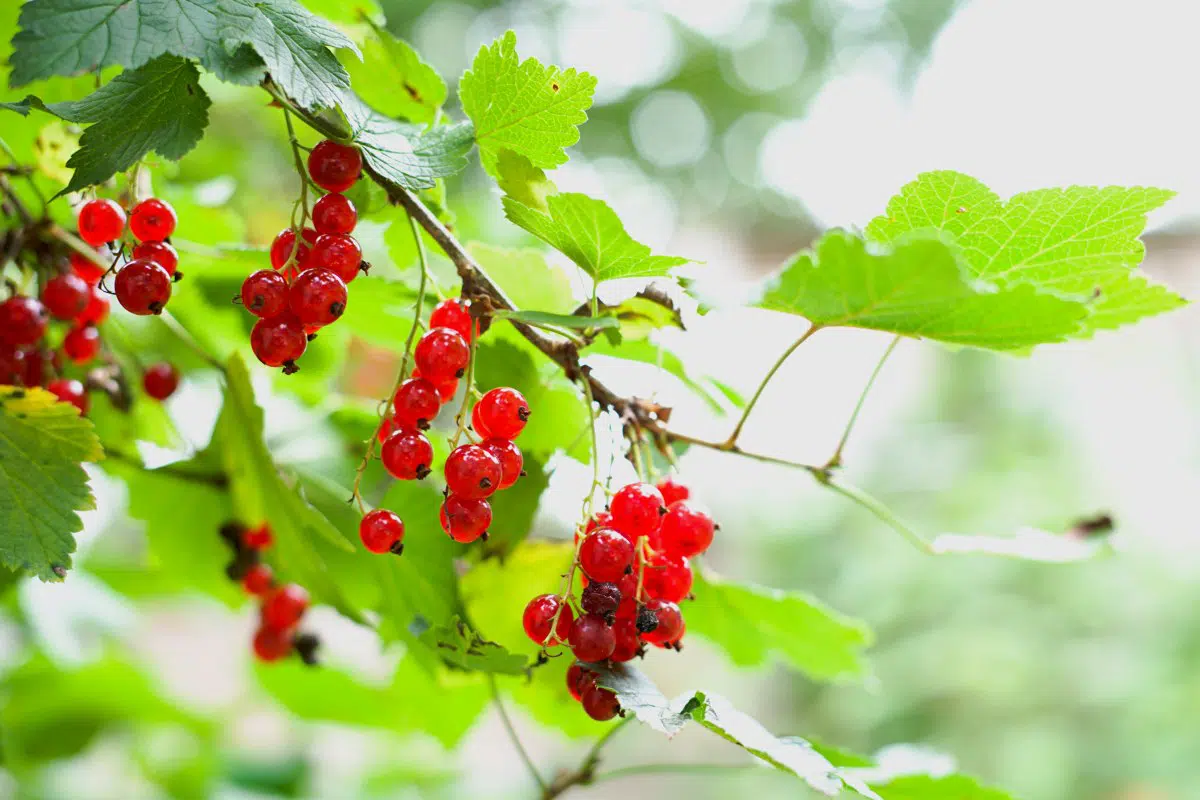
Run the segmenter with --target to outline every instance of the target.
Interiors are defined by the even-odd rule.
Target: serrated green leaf
[[[619,321],[621,338],[645,338],[651,331],[668,327],[685,328],[680,310],[670,296],[656,287],[647,287],[636,294],[623,300],[615,305],[599,303],[599,312]]]
[[[55,396],[41,389],[20,389],[0,386],[0,495],[0,565],[15,570],[27,570],[44,581],[60,581],[71,566],[71,554],[75,548],[74,534],[83,528],[76,512],[96,507],[82,462],[101,460],[103,452],[90,422],[80,417],[73,405],[57,402]]]
[[[597,685],[609,689],[616,694],[623,712],[634,714],[638,720],[655,730],[670,736],[677,734],[691,719],[690,715],[682,713],[684,701],[674,706],[671,702],[645,674],[627,664],[618,664],[607,666],[589,664],[589,670],[597,673]]]
[[[1096,297],[1078,334],[1084,336],[1182,306],[1186,301],[1165,287],[1152,283],[1136,270],[1144,256],[1144,246],[1139,237],[1146,226],[1146,215],[1175,195],[1172,191],[1142,187],[1096,187],[1074,186],[1021,193],[1004,202],[983,183],[959,172],[943,171],[922,174],[889,202],[886,213],[871,221],[865,233],[876,241],[891,242],[917,231],[941,231],[949,234],[959,249],[969,274],[1006,289],[1023,283],[1065,296]]]
[[[127,170],[152,149],[169,160],[178,160],[193,148],[200,139],[207,124],[210,100],[199,84],[199,73],[193,64],[173,56],[162,56],[139,68],[123,72],[107,84],[81,100],[47,104],[32,95],[18,104],[0,104],[25,115],[30,108],[37,108],[72,122],[91,123],[80,139],[80,146],[66,163],[74,172],[65,191],[74,191],[103,182],[115,174]]]
[[[433,187],[437,179],[460,172],[467,163],[466,158],[473,144],[472,128],[469,122],[442,125],[427,129],[421,125],[399,122],[377,112],[352,93],[346,93],[341,100],[341,108],[349,125],[353,140],[360,148],[367,165],[384,178],[408,189],[421,189]]]
[[[983,786],[972,777],[961,775],[951,775],[942,777],[920,776],[908,776],[897,778],[882,784],[871,784],[883,800],[1014,800],[1011,794]]]
[[[478,242],[468,244],[468,251],[480,264],[489,276],[518,308],[535,308],[558,313],[568,312],[574,304],[570,281],[564,271],[548,263],[542,253],[537,250],[526,248],[520,249],[506,248]]]
[[[1020,351],[1042,343],[1063,341],[1075,333],[1088,312],[1085,304],[1044,293],[1033,286],[1020,284],[1001,290],[966,275],[953,249],[939,239],[909,238],[887,245],[871,245],[847,231],[835,230],[826,233],[811,250],[798,254],[769,285],[759,307],[802,315],[817,325],[859,327],[994,350]]]
[[[506,195],[503,199],[506,218],[562,252],[588,274],[599,281],[621,278],[666,276],[671,268],[689,263],[689,259],[671,256],[653,255],[650,248],[629,236],[620,220],[610,207],[602,201],[577,193],[553,194],[545,198],[547,211],[542,212]]]
[[[782,591],[733,582],[696,570],[693,592],[696,599],[687,606],[688,631],[708,639],[722,649],[737,666],[760,666],[768,663],[774,653],[790,666],[820,681],[863,676],[867,669],[862,652],[871,642],[871,634],[864,623],[844,617],[803,593]]]
[[[499,319],[504,319],[541,326],[551,326],[576,330],[600,330],[619,327],[620,323],[617,318],[613,316],[591,317],[550,313],[541,311],[525,310],[512,311],[506,310],[493,311],[492,317]]]
[[[449,663],[469,671],[514,675],[524,674],[529,662],[525,656],[508,652],[502,645],[485,639],[456,616],[448,624],[431,627],[420,634],[420,640],[435,651],[440,657]]]
[[[416,123],[427,124],[435,120],[447,96],[446,84],[434,68],[423,60],[411,45],[375,24],[371,24],[371,32],[362,46],[362,60],[344,56],[341,61],[349,73],[355,91],[367,104],[390,117],[400,117]]]
[[[516,49],[516,34],[510,30],[490,45],[480,48],[470,69],[463,74],[458,89],[463,108],[474,124],[484,163],[493,172],[496,153],[505,148],[521,154],[537,167],[553,168],[567,161],[565,149],[579,140],[578,126],[587,120],[586,111],[591,105],[596,79],[587,73],[543,65],[532,57],[520,62]]]

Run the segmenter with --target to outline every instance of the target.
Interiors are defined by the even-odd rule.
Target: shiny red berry
[[[0,304],[0,341],[15,347],[28,347],[38,342],[45,334],[47,323],[47,315],[45,307],[35,298],[24,296],[12,296]]]
[[[282,269],[292,256],[296,245],[295,233],[290,227],[280,232],[273,241],[270,250],[270,262],[273,268],[277,270]],[[304,228],[302,232],[302,239],[291,265],[298,270],[306,268],[311,249],[317,238],[317,232],[310,228]]]
[[[480,499],[488,497],[498,489],[502,478],[502,468],[499,461],[486,450],[477,445],[467,444],[456,448],[447,458],[444,471],[447,486],[451,492],[465,498]]]
[[[609,658],[611,661],[620,663],[630,661],[638,654],[640,647],[639,636],[634,619],[618,619],[613,625],[614,638],[615,642],[613,651]]]
[[[437,390],[443,404],[448,402],[453,399],[457,392],[459,382],[457,378],[450,378],[450,379],[438,381],[431,381],[437,388]],[[411,377],[416,378],[423,377],[418,369],[414,369]]]
[[[59,401],[72,404],[78,409],[80,414],[86,414],[90,404],[83,384],[76,380],[57,379],[49,382],[46,387]]]
[[[628,537],[635,539],[641,536],[651,536],[658,532],[661,524],[661,515],[665,510],[662,495],[653,485],[646,483],[633,483],[621,488],[612,498],[610,506],[614,527]]]
[[[289,287],[286,278],[278,272],[271,270],[259,270],[246,278],[242,285],[240,296],[244,307],[253,314],[261,318],[271,318],[283,312],[288,307]]]
[[[309,267],[323,267],[333,272],[346,283],[351,282],[359,273],[363,259],[361,247],[353,237],[345,234],[324,234],[319,236],[313,246],[307,262]]]
[[[277,661],[289,655],[293,646],[292,635],[290,631],[276,628],[264,624],[256,631],[253,641],[253,650],[258,659],[265,662],[272,662]]]
[[[177,214],[168,202],[156,198],[150,198],[135,206],[129,216],[129,229],[140,242],[161,242],[171,236],[176,227]]]
[[[173,395],[178,386],[180,378],[178,371],[170,364],[166,362],[158,362],[148,367],[143,376],[143,387],[147,395],[156,400],[163,401]]]
[[[171,277],[176,274],[178,263],[178,254],[174,247],[168,243],[161,241],[144,241],[133,248],[132,255],[134,259],[146,259],[161,265]]]
[[[451,538],[460,543],[469,543],[475,541],[486,533],[492,521],[492,513],[490,505],[486,500],[468,498],[453,494],[446,497],[440,511],[440,520],[442,528]]]
[[[588,521],[585,529],[585,533],[590,533],[599,528],[606,527],[612,527],[612,517],[610,512],[604,510],[595,513]]]
[[[429,324],[430,328],[439,327],[445,327],[456,331],[465,339],[469,340],[471,336],[472,319],[466,302],[458,298],[448,298],[437,304],[431,313]],[[478,336],[478,322],[475,322],[475,335]]]
[[[414,352],[414,361],[424,377],[436,383],[463,377],[469,361],[470,353],[466,340],[458,333],[448,328],[431,328],[419,341]]]
[[[425,378],[410,378],[402,383],[393,398],[393,413],[397,424],[402,428],[426,430],[438,414],[441,404],[441,399],[436,387]]]
[[[527,605],[524,611],[522,620],[524,629],[527,635],[534,643],[547,646],[568,641],[572,630],[574,618],[571,608],[559,597],[551,594],[544,594],[533,598]],[[554,636],[550,639],[552,624],[554,628]],[[557,623],[553,622],[557,613]]]
[[[522,394],[513,388],[501,387],[487,391],[474,407],[472,419],[473,425],[480,436],[489,438],[493,437],[512,440],[522,432],[530,415],[529,406]]]
[[[566,681],[569,692],[575,701],[580,701],[583,693],[588,688],[593,685],[596,679],[596,673],[586,669],[578,662],[570,666],[566,674]]]
[[[251,347],[256,356],[263,364],[273,367],[284,366],[286,371],[294,371],[295,361],[302,356],[307,346],[307,337],[303,323],[287,310],[277,316],[267,319],[260,319],[254,326],[251,333]]]
[[[621,592],[621,602],[616,612],[617,619],[634,619],[637,614],[637,599],[638,579],[636,568],[628,574],[624,575],[617,585]]]
[[[25,372],[25,352],[10,345],[0,343],[0,385],[22,385]]]
[[[615,694],[609,690],[593,684],[583,693],[581,701],[585,712],[595,721],[608,721],[619,715],[621,710],[619,702]]]
[[[29,350],[24,353],[23,364],[23,385],[29,387],[45,385],[51,371],[56,373],[61,371],[61,352],[42,348]]]
[[[332,192],[321,197],[313,206],[311,216],[314,227],[319,234],[350,234],[354,229],[357,222],[357,213],[353,202],[340,193]]]
[[[357,180],[362,170],[362,157],[357,148],[339,144],[328,139],[317,144],[309,154],[308,169],[313,182],[322,188],[332,192],[343,192],[351,187]]]
[[[666,476],[655,484],[663,498],[664,505],[669,507],[674,503],[680,500],[687,500],[690,496],[690,489],[685,485],[678,481],[672,476]]]
[[[381,449],[381,460],[386,470],[394,477],[401,480],[422,479],[430,474],[430,468],[433,458],[433,449],[428,439],[420,432],[409,430],[396,430],[385,440]]]
[[[578,660],[589,663],[599,662],[609,658],[615,647],[615,636],[611,627],[601,616],[586,613],[574,622],[568,640],[573,653]]]
[[[661,547],[668,553],[678,556],[688,557],[703,553],[711,544],[714,537],[715,525],[708,513],[697,504],[689,500],[680,500],[671,505],[663,517],[660,532]]]
[[[273,589],[273,572],[267,564],[257,563],[248,568],[242,580],[243,589],[250,595],[261,596]]]
[[[312,268],[302,271],[292,284],[289,291],[289,305],[291,312],[307,326],[315,325],[324,326],[336,321],[345,311],[348,294],[345,282],[330,270],[321,268]]]
[[[400,428],[392,417],[387,417],[382,420],[380,425],[377,430],[376,435],[378,442],[381,444],[394,432]]]
[[[579,555],[580,565],[590,579],[595,581],[618,582],[631,566],[634,554],[633,545],[622,535],[611,529],[599,529],[588,535],[581,546]]]
[[[107,266],[98,263],[80,253],[72,251],[69,257],[70,264],[74,274],[83,280],[89,285],[96,285],[107,270]],[[98,254],[101,259],[105,260],[103,255]]]
[[[491,438],[479,443],[481,447],[495,457],[501,464],[501,478],[498,489],[505,489],[510,487],[521,477],[523,466],[523,456],[520,449],[514,442],[505,439]]]
[[[42,290],[41,301],[47,311],[56,318],[62,320],[74,320],[87,306],[89,295],[87,282],[75,274],[68,273],[58,275],[48,280]]]
[[[678,605],[674,603],[656,599],[651,599],[644,607],[653,613],[657,620],[657,626],[651,631],[641,634],[641,638],[646,642],[660,646],[676,642],[682,637],[684,629],[683,617]]]
[[[648,597],[670,602],[679,603],[690,595],[693,579],[693,572],[686,558],[660,554],[652,558],[645,566],[645,572],[643,580],[643,589]]]
[[[109,302],[102,292],[95,286],[91,286],[89,293],[87,304],[84,309],[75,319],[76,324],[91,324],[98,325],[104,322],[109,314]]]
[[[263,523],[255,527],[247,529],[242,533],[242,541],[245,547],[252,550],[261,551],[267,549],[272,546],[274,539],[272,531],[270,527],[267,523]]]
[[[118,272],[115,282],[115,294],[121,305],[129,312],[138,315],[160,314],[170,299],[172,288],[172,281],[166,270],[157,263],[142,258],[128,263]]]
[[[62,344],[63,350],[67,357],[76,364],[86,364],[95,358],[100,348],[100,333],[94,326],[85,326],[72,328],[65,336]]]
[[[84,204],[79,213],[78,228],[80,236],[84,241],[93,246],[98,246],[120,238],[125,227],[126,215],[121,206],[111,199],[94,199]]]
[[[283,630],[289,629],[297,623],[308,608],[309,602],[309,594],[304,588],[296,584],[287,584],[271,593],[266,600],[262,609],[262,619],[265,625],[272,628]]]
[[[379,508],[365,514],[360,522],[359,531],[361,541],[369,552],[380,554],[395,550],[402,541],[405,533],[405,525],[399,516],[390,510]]]

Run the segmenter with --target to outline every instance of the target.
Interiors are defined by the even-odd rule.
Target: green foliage
[[[411,45],[372,23],[371,33],[362,45],[362,60],[346,56],[341,59],[360,98],[373,108],[390,117],[401,117],[416,123],[428,124],[435,121],[447,97],[447,88],[443,79],[429,64],[425,62]]]
[[[953,775],[937,777],[919,775],[901,777],[873,787],[883,800],[1012,800],[1012,796],[1004,792],[982,786],[972,777],[961,775]]]
[[[523,674],[527,668],[527,660],[523,656],[510,653],[501,645],[483,638],[458,617],[454,617],[448,624],[432,627],[421,634],[420,639],[437,653],[444,660],[465,670],[492,673],[515,675]]]
[[[502,310],[494,313],[494,317],[537,326],[546,326],[578,330],[597,330],[614,329],[620,327],[620,321],[614,316],[593,317],[572,315],[555,314],[539,311],[510,311]]]
[[[71,565],[71,554],[75,548],[74,534],[83,528],[76,511],[94,508],[94,500],[81,462],[100,460],[104,455],[90,422],[81,418],[72,405],[57,402],[54,396],[43,390],[0,387],[0,502],[0,565],[15,570],[27,570],[44,581],[61,580]]]
[[[532,249],[510,249],[473,241],[469,246],[470,253],[518,308],[539,310],[554,313],[565,313],[573,304],[570,282],[566,274],[547,263],[542,253]]]
[[[433,188],[437,179],[457,173],[465,167],[467,155],[473,143],[471,125],[467,123],[441,125],[427,131],[424,126],[396,121],[374,110],[355,95],[348,93],[341,98],[341,109],[349,124],[353,140],[361,149],[366,164],[383,178],[408,189]]]

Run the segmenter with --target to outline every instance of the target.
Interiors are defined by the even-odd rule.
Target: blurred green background
[[[810,593],[875,629],[871,679],[859,684],[821,686],[783,668],[741,671],[701,639],[676,658],[656,652],[645,667],[669,695],[702,686],[721,692],[776,732],[809,735],[849,750],[934,766],[952,757],[960,768],[1028,800],[1168,800],[1200,797],[1200,537],[1190,503],[1200,483],[1200,327],[1187,310],[1020,360],[903,341],[877,385],[846,456],[849,473],[922,531],[1003,534],[1027,525],[1056,530],[1099,510],[1115,514],[1114,555],[1069,566],[921,555],[866,514],[789,471],[710,452],[685,453],[680,471],[723,525],[707,563],[728,576]],[[1165,0],[1120,9],[1083,2],[892,0],[433,3],[382,1],[390,29],[409,40],[449,79],[460,74],[480,44],[513,27],[522,53],[597,74],[598,97],[558,186],[605,196],[638,239],[707,262],[694,273],[706,294],[736,296],[825,226],[864,224],[900,185],[924,168],[965,169],[1003,192],[1070,183],[1153,183],[1182,191],[1147,234],[1147,270],[1187,296],[1198,295],[1193,104],[1179,82],[1197,66],[1182,37],[1188,11]],[[351,724],[306,721],[284,710],[258,683],[286,695],[293,668],[254,669],[246,647],[254,613],[214,574],[208,587],[194,568],[185,583],[223,598],[163,592],[194,557],[191,542],[158,573],[141,568],[142,525],[127,516],[124,485],[96,469],[100,509],[87,515],[78,570],[63,586],[21,582],[0,606],[0,751],[36,765],[18,776],[0,766],[0,797],[530,797],[532,789],[493,712],[462,712],[420,683],[383,690],[392,660],[370,635],[323,609],[314,618],[335,663],[320,697],[293,698],[290,707]],[[258,92],[211,83],[211,123],[204,142],[178,165],[162,164],[158,189],[180,209],[184,258],[203,265],[207,246],[264,245],[287,220],[296,185],[279,117]],[[831,330],[804,347],[770,386],[745,433],[745,447],[818,463],[830,452],[887,336]],[[373,367],[338,339],[313,349],[314,381],[277,395],[267,417],[276,453],[342,479],[355,465],[333,427],[313,429],[304,413],[327,409],[317,380],[338,374],[368,397]],[[795,319],[718,308],[673,342],[687,362],[745,392],[799,330]],[[637,777],[576,791],[581,797],[807,797],[794,778],[765,771]],[[706,732],[687,730],[672,742],[633,728],[612,744],[608,763],[737,763],[742,755]],[[448,187],[462,238],[521,244],[481,170],[473,168]],[[705,405],[652,374],[634,371],[613,380],[642,394],[652,387],[677,408],[674,427],[699,434],[726,430]],[[544,772],[574,765],[587,747],[516,711],[517,726]],[[550,486],[534,533],[559,538],[578,500],[576,464],[565,464]],[[195,379],[168,408],[183,434],[211,427],[213,384]],[[223,307],[203,334],[218,342],[245,334],[239,311]],[[246,267],[204,284],[214,299],[233,295]],[[355,3],[315,0],[309,6],[353,21]],[[386,263],[381,228],[366,226],[363,245]],[[0,10],[7,40],[17,10]]]

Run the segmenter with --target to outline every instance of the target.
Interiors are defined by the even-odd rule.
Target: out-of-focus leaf
[[[371,24],[369,33],[362,44],[362,60],[346,55],[340,60],[349,73],[354,91],[369,105],[388,116],[404,118],[416,123],[428,124],[434,121],[447,96],[446,84],[434,68],[424,61],[411,45],[375,24]]]
[[[982,786],[972,777],[961,775],[951,775],[942,777],[918,776],[909,776],[897,778],[882,784],[871,784],[883,800],[1015,800],[1009,793]]]
[[[524,673],[529,661],[524,656],[508,652],[503,646],[482,637],[457,616],[447,624],[432,627],[420,634],[419,638],[442,658],[449,663],[469,671],[517,675]]]
[[[563,271],[546,262],[544,255],[538,250],[505,248],[473,241],[467,248],[492,279],[519,309],[538,309],[555,313],[568,313],[574,304],[569,278]]]
[[[493,513],[493,522],[490,528],[488,541],[484,545],[485,551],[490,554],[509,552],[529,535],[531,530],[542,495],[549,485],[549,476],[545,457],[537,453],[523,453],[525,475],[512,486],[493,495],[489,499]]]
[[[516,311],[498,310],[491,315],[498,319],[504,319],[536,325],[582,330],[590,329],[599,330],[618,327],[620,323],[615,316],[609,316],[591,317],[550,313],[541,311],[523,310]]]

